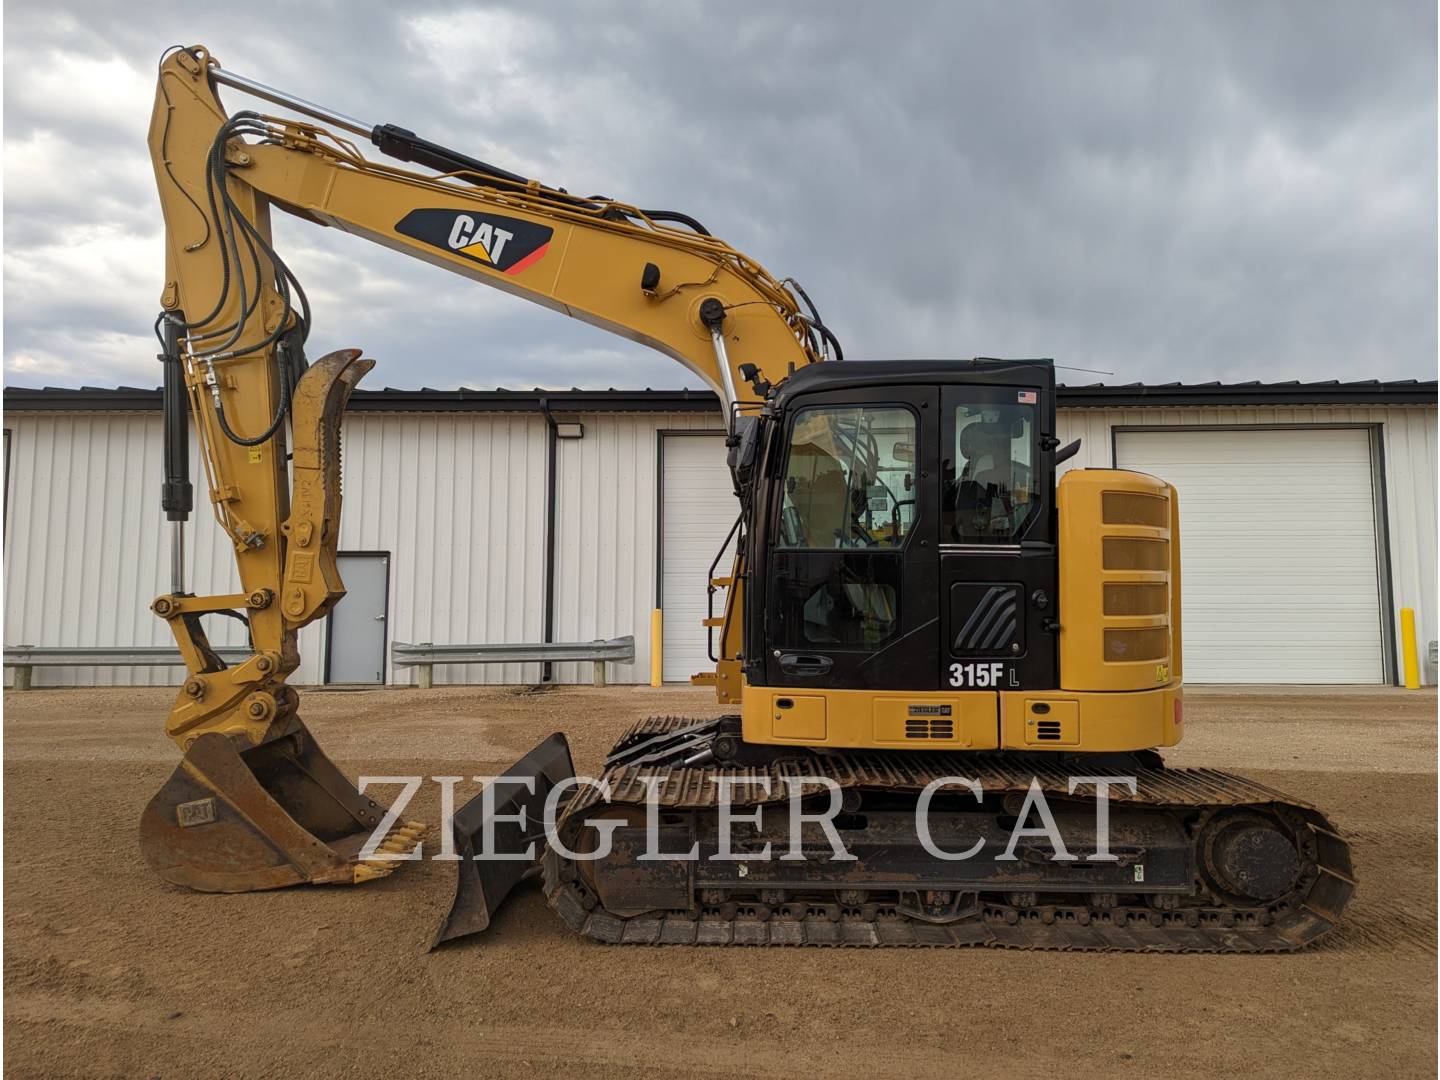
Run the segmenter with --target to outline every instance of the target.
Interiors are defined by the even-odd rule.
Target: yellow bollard
[[[1401,646],[1403,673],[1403,684],[1406,689],[1418,689],[1420,685],[1418,651],[1414,608],[1401,608]]]
[[[651,625],[651,663],[650,686],[655,687],[660,687],[663,681],[662,674],[662,638],[663,618],[661,609],[657,608],[652,610]]]

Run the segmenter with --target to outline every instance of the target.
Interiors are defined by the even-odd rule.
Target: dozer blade
[[[538,872],[545,841],[544,804],[552,789],[575,774],[566,736],[558,732],[545,739],[467,803],[453,817],[454,850],[458,857],[456,890],[452,906],[435,934],[431,949],[446,941],[485,930],[490,924],[492,915],[519,882]],[[510,820],[524,812],[524,822]]]
[[[169,780],[148,805],[140,821],[140,844],[147,863],[167,881],[205,892],[242,892],[302,884],[353,884],[390,874],[403,861],[360,856],[386,809],[357,791],[320,749],[298,717],[284,736],[245,750],[218,733],[203,733],[191,745]],[[374,850],[383,855],[402,855],[413,851],[425,827],[411,821],[394,827]]]

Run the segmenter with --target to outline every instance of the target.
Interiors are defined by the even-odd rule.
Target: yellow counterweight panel
[[[997,748],[997,696],[992,692],[910,692],[800,688],[750,687],[743,688],[742,731],[746,743],[835,747],[943,750],[982,750]]]
[[[1117,752],[1176,745],[1183,735],[1180,686],[1174,685],[1148,691],[1114,692],[1017,691],[1000,693],[1001,748],[1017,750],[1058,750],[1088,752]]]
[[[1059,521],[1060,685],[1066,691],[1134,691],[1152,689],[1178,681],[1178,627],[1178,519],[1173,487],[1152,476],[1116,470],[1086,469],[1067,472],[1056,488]]]
[[[934,750],[1062,750],[1074,752],[1111,752],[1141,750],[1178,744],[1183,734],[1182,689],[1177,685],[1137,692],[1070,692],[1059,690],[988,692],[911,692],[758,687],[743,686],[742,729],[746,743],[844,748]]]

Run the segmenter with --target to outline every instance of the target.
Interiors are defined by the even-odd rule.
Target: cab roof
[[[775,404],[782,407],[790,398],[804,393],[883,386],[930,385],[997,385],[1030,388],[1046,392],[1054,390],[1054,362],[1050,359],[1003,359],[983,357],[974,359],[926,360],[847,361],[811,364],[785,379],[776,392]]]

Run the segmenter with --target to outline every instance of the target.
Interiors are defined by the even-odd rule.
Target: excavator
[[[850,361],[804,290],[716,238],[692,217],[547,186],[386,124],[366,123],[235,73],[200,46],[169,48],[161,59],[149,141],[165,224],[166,277],[156,327],[164,376],[165,460],[162,507],[172,524],[172,590],[151,606],[169,625],[188,669],[165,728],[183,759],[141,816],[140,846],[161,878],[198,891],[237,892],[306,884],[360,885],[401,868],[427,833],[362,793],[325,755],[299,715],[297,633],[345,595],[337,569],[342,419],[349,394],[373,362],[348,349],[307,361],[312,314],[303,288],[272,242],[271,210],[350,233],[652,347],[682,364],[718,393],[739,514],[729,572],[711,576],[713,685],[723,716],[641,719],[617,739],[599,778],[577,779],[563,733],[549,736],[452,816],[445,839],[460,855],[455,897],[435,942],[481,931],[520,881],[538,877],[549,904],[578,934],[605,943],[978,946],[1168,952],[1277,952],[1302,948],[1337,926],[1356,886],[1347,843],[1319,809],[1245,778],[1208,769],[1167,769],[1159,752],[1183,738],[1179,505],[1175,488],[1154,476],[1112,469],[1056,469],[1077,448],[1056,438],[1054,363],[1042,360]],[[193,506],[186,434],[192,423],[215,518],[233,543],[241,592],[204,597],[185,591],[184,527]],[[208,616],[238,619],[247,628],[250,656],[227,665],[205,637]],[[222,89],[282,109],[283,115],[222,106]]]

